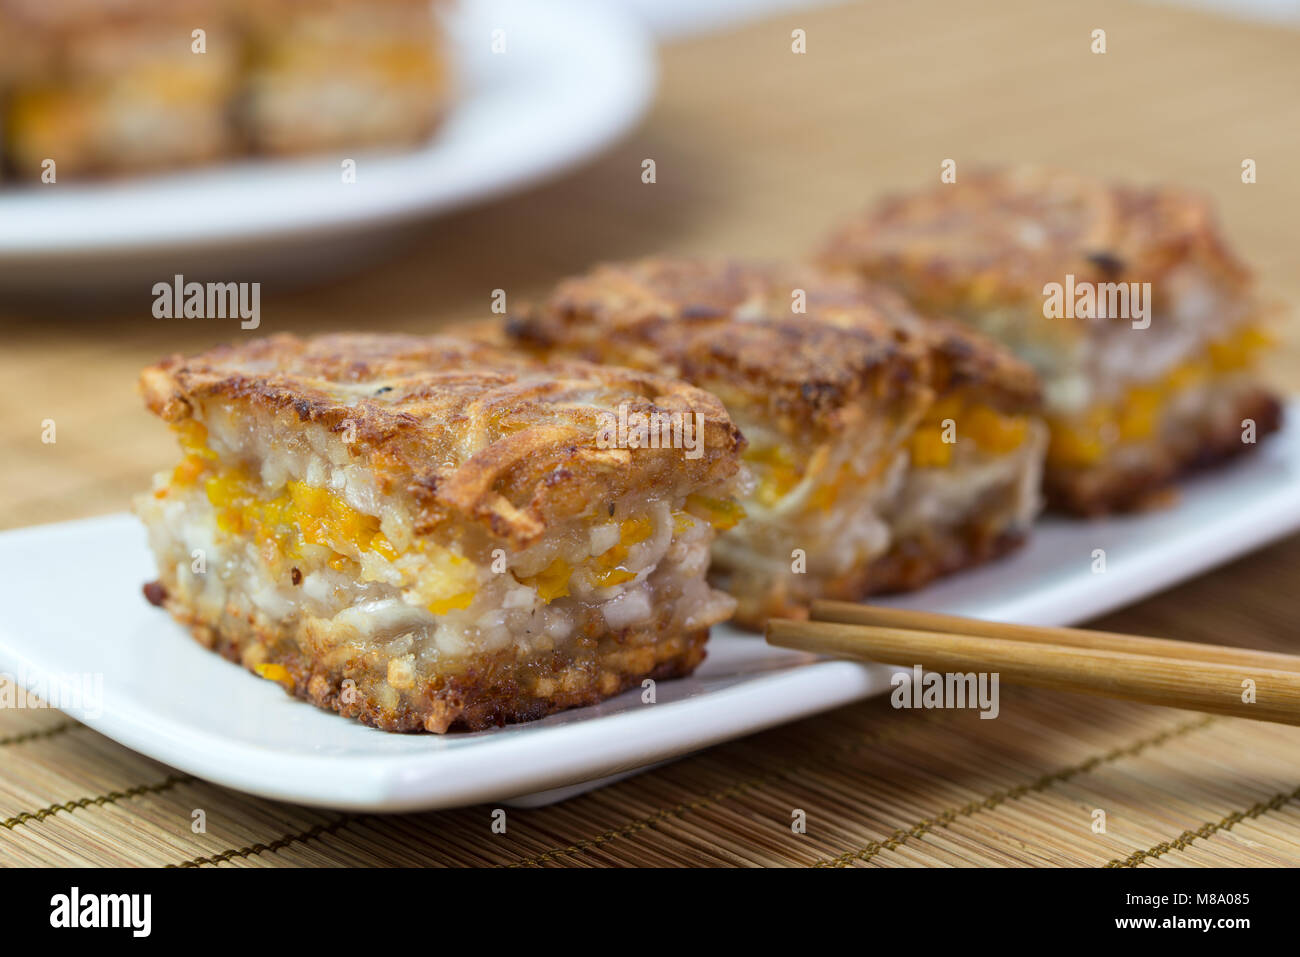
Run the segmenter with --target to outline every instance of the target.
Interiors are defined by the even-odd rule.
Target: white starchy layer
[[[421,667],[441,659],[513,649],[521,656],[554,650],[576,635],[579,624],[592,621],[614,630],[650,622],[665,601],[671,601],[673,624],[687,630],[708,626],[730,613],[732,599],[708,587],[703,578],[713,531],[704,521],[686,520],[674,541],[675,515],[664,501],[647,502],[639,514],[650,517],[655,527],[647,541],[631,546],[618,566],[636,574],[633,580],[601,588],[590,581],[588,533],[583,525],[565,529],[521,553],[506,572],[494,573],[489,565],[473,565],[477,588],[470,606],[437,615],[409,600],[409,593],[380,577],[336,570],[327,563],[334,552],[321,546],[303,546],[301,558],[287,559],[303,576],[296,586],[287,573],[273,577],[255,542],[216,531],[216,513],[199,486],[185,493],[173,488],[164,499],[141,495],[135,506],[149,529],[151,545],[162,567],[170,569],[177,588],[191,600],[204,620],[216,623],[232,605],[241,614],[256,610],[276,623],[305,622],[325,647],[385,644],[384,654],[411,651]],[[545,602],[535,586],[516,580],[521,567],[543,569],[562,555],[574,564],[569,594]],[[206,567],[196,574],[192,554],[201,549]],[[619,512],[634,514],[632,502],[619,502]],[[368,554],[367,559],[391,565],[379,556]]]
[[[831,508],[816,507],[810,500],[822,485],[837,478],[843,466],[851,466],[858,475],[869,474],[879,457],[884,438],[884,424],[871,431],[844,437],[839,443],[819,447],[803,465],[801,481],[770,508],[748,495],[743,502],[747,517],[716,540],[713,556],[724,566],[786,576],[790,571],[792,549],[799,548],[806,553],[808,575],[835,577],[884,554],[889,548],[888,522],[881,514],[882,504],[894,497],[902,482],[906,467],[906,455],[895,454],[876,479],[856,478],[843,483]],[[759,425],[745,423],[740,426],[754,447],[776,446],[781,440]]]
[[[291,146],[299,142],[312,142],[323,139],[365,143],[383,136],[417,135],[424,132],[439,107],[425,84],[394,85],[381,77],[352,72],[334,79],[315,72],[303,77],[268,74],[260,76],[251,86],[246,116],[256,135],[274,144]]]
[[[1013,452],[985,455],[970,440],[959,441],[951,465],[943,468],[910,468],[908,454],[900,450],[880,481],[859,483],[843,489],[832,508],[798,513],[797,523],[755,527],[748,518],[713,544],[716,563],[741,575],[772,576],[780,579],[832,577],[847,574],[886,554],[898,542],[913,537],[926,538],[977,519],[1011,532],[1026,530],[1042,508],[1041,476],[1048,431],[1043,421],[1030,420],[1025,440]],[[805,551],[807,567],[804,575],[792,576],[792,551],[795,547]]]
[[[263,485],[270,489],[282,488],[288,481],[301,481],[310,486],[327,489],[359,512],[379,518],[385,535],[400,551],[408,546],[413,536],[409,513],[403,504],[381,492],[372,473],[352,457],[345,445],[326,429],[314,426],[289,431],[277,428],[274,421],[255,416],[233,416],[218,403],[199,404],[195,417],[206,426],[208,444],[221,461],[255,463]]]
[[[1049,433],[1043,421],[1030,420],[1025,440],[1012,452],[999,455],[984,455],[974,451],[957,457],[951,466],[944,468],[919,468],[910,470],[903,488],[889,509],[891,531],[894,538],[931,534],[938,530],[959,526],[973,517],[985,518],[1009,530],[1023,530],[1031,524],[1042,505],[1040,489],[1042,464]],[[1010,492],[1003,511],[988,512],[987,498],[997,495],[1000,488]]]
[[[1165,307],[1152,315],[1149,327],[1137,330],[1125,319],[1087,321],[1088,335],[1075,338],[1057,324],[1075,322],[1033,315],[1026,319],[1022,307],[968,311],[967,319],[980,330],[1007,345],[1038,372],[1044,383],[1046,411],[1060,416],[1081,412],[1099,403],[1116,400],[1129,386],[1161,379],[1179,365],[1202,354],[1211,341],[1234,335],[1253,315],[1251,304],[1212,285],[1197,266],[1188,264],[1170,271],[1152,295]]]
[[[279,431],[257,416],[232,417],[216,406],[202,410],[210,445],[223,463],[251,465],[263,484],[258,496],[272,499],[290,480],[329,490],[356,511],[380,519],[380,529],[401,555],[395,560],[342,543],[345,556],[360,564],[339,571],[328,564],[338,553],[322,545],[301,544],[299,557],[280,560],[276,577],[255,542],[217,531],[217,514],[201,485],[170,488],[164,498],[142,495],[135,506],[148,527],[160,568],[172,570],[176,586],[192,598],[204,620],[216,623],[231,606],[242,615],[254,610],[279,623],[302,621],[326,648],[383,642],[413,654],[420,669],[439,659],[513,649],[520,657],[553,650],[583,631],[614,629],[663,621],[665,605],[670,628],[690,630],[706,627],[730,615],[734,601],[709,587],[704,578],[714,531],[708,523],[680,512],[682,503],[657,492],[627,495],[615,502],[615,518],[608,521],[574,520],[556,527],[528,549],[507,555],[507,571],[493,571],[492,542],[478,526],[463,526],[456,541],[424,541],[425,551],[416,548],[408,502],[400,496],[379,494],[374,475],[356,463],[336,437],[317,425]],[[620,521],[645,518],[651,529],[643,541],[628,545],[616,566],[635,575],[628,581],[602,586],[596,578],[610,569],[590,560],[620,543]],[[433,614],[428,595],[441,600],[439,571],[450,561],[456,582],[464,580],[474,597],[468,607]],[[567,595],[544,600],[530,580],[560,558],[571,566]],[[195,574],[190,565],[196,548],[205,554],[206,571]],[[171,475],[161,472],[154,487],[166,487]],[[290,580],[291,565],[302,574],[299,586]]]

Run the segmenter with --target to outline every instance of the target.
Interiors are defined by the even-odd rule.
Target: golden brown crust
[[[507,320],[509,335],[530,347],[664,371],[718,392],[726,402],[737,398],[748,407],[766,407],[768,424],[792,436],[836,431],[846,408],[861,401],[882,414],[901,417],[927,401],[927,393],[962,386],[990,395],[996,404],[1021,409],[1037,406],[1038,382],[1029,369],[991,343],[955,325],[927,322],[917,317],[897,295],[848,276],[832,276],[806,266],[714,260],[657,258],[599,266],[586,275],[563,281],[542,307],[524,309]],[[791,306],[802,293],[805,311],[795,312]]]
[[[0,0],[0,18],[30,42],[46,42],[69,33],[86,33],[138,25],[183,24],[206,27],[216,20],[227,21],[236,17],[273,24],[285,18],[309,13],[356,10],[356,0],[180,0]],[[406,8],[424,16],[432,6],[427,0],[367,0],[367,8]]]
[[[714,387],[722,383],[746,396],[748,402],[765,405],[791,429],[835,429],[840,410],[859,398],[889,403],[916,389],[924,357],[899,340],[882,315],[866,307],[850,312],[851,327],[841,330],[791,311],[792,291],[812,285],[797,270],[783,276],[777,270],[735,262],[649,259],[629,263],[600,265],[588,274],[561,282],[543,308],[512,315],[507,323],[511,334],[526,344],[600,361],[622,361]],[[853,310],[851,283],[815,287],[808,297],[811,317],[837,308]]]
[[[332,22],[336,39],[347,40],[358,21],[394,42],[407,43],[427,37],[430,55],[443,56],[434,46],[438,33],[429,0],[369,0],[364,4],[349,0],[81,0],[0,0],[0,81],[25,83],[42,88],[77,77],[93,80],[128,75],[144,61],[177,63],[189,58],[193,29],[205,30],[210,57],[241,63],[261,44],[280,39],[318,41]],[[290,32],[300,26],[302,38]]]
[[[870,574],[871,594],[889,594],[916,590],[941,577],[1000,558],[1020,548],[1027,540],[1027,533],[1018,527],[1008,528],[974,519],[960,527],[945,529],[935,535],[924,538],[906,538],[896,543],[887,554],[876,560]]]
[[[690,674],[704,658],[708,628],[684,632],[668,628],[669,609],[661,609],[656,621],[585,638],[564,655],[556,655],[543,667],[532,661],[519,661],[509,652],[478,658],[472,668],[384,704],[386,670],[357,657],[343,661],[304,653],[296,633],[256,615],[225,617],[219,630],[174,595],[163,595],[159,602],[206,647],[250,669],[276,664],[285,671],[277,680],[292,695],[384,731],[394,732],[467,730],[476,731],[536,719],[565,709],[595,704],[641,683],[644,679],[665,680]]]
[[[942,528],[925,537],[907,537],[893,544],[890,550],[865,566],[838,577],[818,582],[815,595],[796,595],[773,592],[763,596],[741,595],[732,624],[760,632],[766,621],[773,617],[807,619],[813,598],[849,601],[858,601],[870,596],[912,591],[944,576],[998,559],[1018,549],[1026,540],[1026,533],[1021,528],[1008,528],[975,518],[960,526]]]
[[[919,307],[941,311],[975,305],[1041,300],[1043,283],[1062,280],[1067,273],[1092,282],[1151,282],[1158,301],[1161,294],[1160,279],[1175,267],[1193,260],[1225,288],[1241,290],[1249,284],[1249,272],[1223,243],[1210,203],[1202,196],[1177,188],[1113,185],[1065,171],[1035,168],[962,172],[957,182],[889,198],[835,231],[826,243],[819,259],[832,267],[852,269],[900,286]]]
[[[383,13],[393,12],[406,13],[419,18],[427,18],[430,9],[445,9],[453,5],[453,0],[369,0],[359,4],[356,0],[239,0],[235,5],[246,17],[262,19],[273,26],[286,18],[301,16],[305,14],[329,14],[333,13],[354,14],[358,9]]]
[[[1,153],[16,175],[28,176],[42,157],[57,157],[60,174],[106,175],[194,165],[237,154],[285,155],[337,147],[406,147],[424,142],[446,116],[451,95],[450,69],[439,21],[426,0],[193,0],[0,0],[0,61]],[[196,58],[190,51],[194,29],[204,30],[208,53]],[[174,89],[160,89],[158,74],[175,80]],[[345,96],[334,89],[340,81],[349,87]],[[366,105],[383,98],[381,111]]]
[[[918,334],[928,345],[930,360],[930,381],[938,397],[958,391],[1009,414],[1038,413],[1042,400],[1041,382],[1031,367],[991,340],[966,326],[951,320],[930,318],[922,321]]]
[[[73,75],[101,76],[127,69],[139,56],[189,56],[192,29],[205,28],[215,51],[218,37],[223,41],[234,20],[233,10],[216,0],[9,0],[0,0],[0,50],[0,80],[30,82],[42,85]],[[174,45],[163,42],[170,35],[175,37]]]
[[[217,0],[57,0],[0,0],[0,17],[15,28],[26,32],[28,39],[34,41],[45,38],[33,35],[33,31],[50,30],[88,30],[129,23],[192,20],[196,14],[217,13],[224,9],[229,11],[231,5]]]
[[[279,336],[214,349],[194,358],[173,356],[143,371],[140,382],[148,409],[173,424],[198,415],[209,403],[269,415],[288,433],[306,424],[325,428],[381,480],[383,492],[410,496],[416,509],[418,534],[454,515],[477,522],[516,547],[527,547],[555,520],[582,514],[596,503],[636,489],[701,487],[719,483],[734,474],[743,440],[718,400],[706,392],[661,376],[573,361],[542,363],[483,344],[454,338],[344,334],[307,339]],[[602,423],[624,403],[630,412],[700,413],[704,420],[702,454],[694,460],[675,448],[599,448],[597,437]]]
[[[1242,441],[1240,422],[1247,418],[1255,420],[1257,440],[1278,430],[1282,423],[1282,407],[1278,400],[1264,389],[1254,389],[1236,396],[1225,396],[1223,402],[1231,402],[1232,410],[1228,415],[1220,408],[1197,429],[1184,430],[1175,444],[1167,439],[1152,448],[1151,453],[1139,464],[1106,463],[1086,468],[1051,467],[1045,474],[1045,489],[1049,506],[1081,516],[1096,516],[1138,509],[1163,501],[1171,483],[1188,474],[1246,453],[1255,447]]]

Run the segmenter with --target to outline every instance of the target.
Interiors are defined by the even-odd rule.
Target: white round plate
[[[759,637],[723,625],[712,630],[705,662],[691,677],[657,683],[654,702],[646,702],[639,687],[592,707],[570,710],[541,720],[474,733],[389,735],[313,707],[204,648],[140,593],[157,572],[138,519],[124,514],[0,532],[0,674],[129,748],[209,781],[277,800],[366,811],[409,811],[504,800],[527,807],[551,802],[656,763],[891,689],[893,668],[825,659],[768,645]],[[1287,427],[1252,454],[1182,484],[1176,507],[1086,522],[1051,517],[1039,522],[1029,543],[1010,556],[881,603],[999,621],[1049,625],[1075,624],[1136,600],[1300,529],[1300,401],[1287,406]],[[1108,573],[1093,574],[1092,553],[1099,546],[1106,550]]]
[[[138,179],[0,188],[0,284],[85,283],[155,264],[172,265],[182,256],[206,266],[244,262],[267,266],[267,256],[294,261],[293,247],[314,247],[382,229],[516,190],[569,168],[603,148],[634,124],[651,100],[655,76],[653,45],[641,27],[598,0],[462,0],[448,22],[457,62],[457,98],[445,122],[424,147],[404,153],[357,153],[356,183],[342,183],[342,154],[286,160],[252,160]],[[505,43],[505,52],[492,52],[495,30]]]

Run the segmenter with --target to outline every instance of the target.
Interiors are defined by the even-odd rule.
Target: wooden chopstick
[[[1300,656],[1272,652],[1083,629],[1001,623],[915,610],[889,608],[839,601],[820,600],[813,603],[811,613],[813,620],[1017,640],[1236,665],[1240,667],[1285,670],[1300,670]]]
[[[954,673],[997,673],[1000,681],[1120,698],[1146,703],[1289,724],[1300,724],[1300,670],[1200,660],[1185,656],[1144,654],[1031,640],[1024,637],[1014,639],[857,624],[773,619],[768,622],[767,639],[772,644],[816,653],[899,664],[920,665],[931,671]],[[1245,680],[1253,680],[1255,701],[1248,703],[1242,700]]]

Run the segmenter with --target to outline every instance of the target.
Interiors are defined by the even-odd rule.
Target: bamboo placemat
[[[262,333],[346,328],[427,329],[441,322],[486,316],[493,289],[524,298],[597,259],[670,251],[784,256],[805,250],[834,218],[894,185],[916,185],[937,174],[939,162],[1042,161],[1141,180],[1165,179],[1201,188],[1218,199],[1229,233],[1269,290],[1288,301],[1300,299],[1294,221],[1300,198],[1300,33],[1150,5],[880,1],[801,13],[671,45],[662,52],[663,86],[649,121],[614,151],[554,185],[420,227],[412,243],[379,268],[304,292],[264,285]],[[1300,729],[1003,687],[1000,718],[982,722],[972,712],[895,712],[880,698],[731,743],[551,808],[509,811],[507,834],[491,833],[491,807],[388,817],[338,814],[263,801],[207,784],[128,751],[52,710],[0,711],[0,863],[299,865],[466,864],[569,866],[649,864],[880,865],[1050,864],[1167,866],[1300,864]],[[133,383],[137,368],[165,352],[194,350],[241,333],[214,321],[153,320],[147,290],[127,308],[57,312],[9,307],[0,357],[0,528],[117,510],[173,455],[168,436],[140,410]],[[1296,650],[1298,537],[1099,622],[1108,629],[1268,648]],[[1295,323],[1271,370],[1290,392],[1300,375]],[[1107,29],[1109,53],[1088,53],[1092,29]],[[1242,159],[1257,160],[1259,183],[1239,183]],[[792,29],[807,30],[808,54],[790,53]],[[56,420],[57,443],[40,443],[43,420]],[[657,183],[640,182],[644,158],[656,160]],[[791,831],[794,811],[807,813],[807,834]],[[205,811],[206,833],[192,831],[194,810]],[[1106,833],[1093,832],[1096,810],[1105,812]]]

